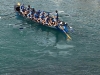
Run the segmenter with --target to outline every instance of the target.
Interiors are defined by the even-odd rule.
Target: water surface
[[[49,0],[22,0],[0,0],[0,6],[1,4],[0,13],[0,75],[99,75],[100,73],[100,51],[99,53],[100,48],[99,43],[100,45],[100,34],[99,29],[100,31],[100,20],[99,22],[100,16],[100,0]],[[72,40],[68,41],[66,40],[65,35],[60,32],[50,28],[40,26],[40,25],[24,20],[26,19],[19,18],[15,16],[14,10],[13,6],[18,2],[24,3],[27,6],[29,4],[38,10],[39,9],[48,11],[53,12],[57,9],[59,11],[60,19],[66,22],[71,26],[73,27],[74,31],[75,32],[70,32],[69,34],[72,38]]]

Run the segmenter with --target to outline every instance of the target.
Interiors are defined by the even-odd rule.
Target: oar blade
[[[71,40],[71,38],[66,32],[67,38],[67,40]]]

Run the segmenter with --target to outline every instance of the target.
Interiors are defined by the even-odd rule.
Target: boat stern
[[[16,12],[20,12],[20,3],[16,3],[18,4],[14,5],[14,9]]]

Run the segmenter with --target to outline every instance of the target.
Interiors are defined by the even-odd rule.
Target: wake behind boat
[[[24,4],[17,3],[19,4],[14,5],[14,9],[17,14],[23,16],[23,17],[33,21],[34,22],[41,24],[44,26],[45,26],[59,30],[65,33],[68,39],[72,39],[71,38],[68,34],[69,28],[68,30],[69,27],[67,23],[59,20],[58,15],[58,11],[56,10],[54,14],[51,14],[51,12],[47,12],[39,10],[35,10],[35,9],[30,7],[30,5],[27,6],[29,7],[25,7]]]

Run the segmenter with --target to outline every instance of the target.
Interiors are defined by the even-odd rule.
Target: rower
[[[31,10],[31,14],[33,20],[33,18],[35,13],[35,9],[33,8]]]
[[[31,9],[29,4],[27,9],[28,13]]]
[[[38,22],[40,21],[38,20],[39,18],[39,16],[37,12],[35,12],[34,15],[34,20]]]
[[[38,10],[37,13],[40,17],[41,10]]]
[[[61,29],[61,30],[65,30],[63,31],[68,32],[68,27],[67,29],[66,23],[61,22],[60,21],[59,26]]]
[[[28,10],[29,14],[28,12],[27,17],[32,19],[35,12],[35,9],[34,8],[30,8],[32,9]]]
[[[60,21],[59,26],[62,26],[63,24],[63,22],[61,22]]]
[[[65,22],[65,26],[66,26],[71,30],[69,31],[74,32],[73,28],[70,26]]]
[[[51,26],[53,25],[52,18],[50,16],[49,19],[48,25]]]
[[[20,12],[22,13],[24,9],[24,5],[23,3],[20,7]]]
[[[49,17],[48,14],[45,18],[45,24],[47,24],[48,26],[49,21]]]
[[[45,21],[45,12],[43,12],[45,11],[41,12],[39,18],[40,16],[39,20],[40,18],[40,23],[41,21],[44,25]]]
[[[29,13],[27,15],[28,18],[32,18],[32,14],[31,16],[32,12],[33,11],[29,11]]]
[[[68,24],[65,22],[63,26],[65,31],[68,32]]]

